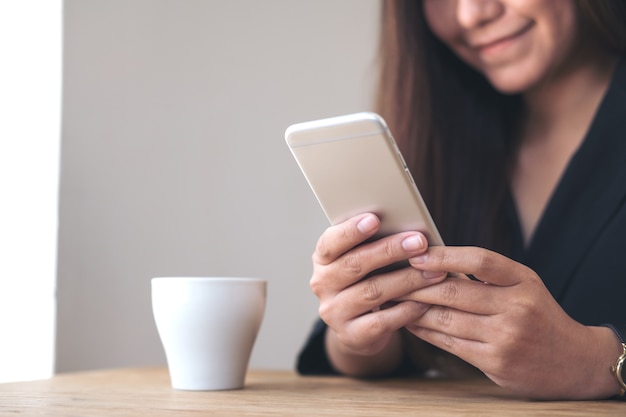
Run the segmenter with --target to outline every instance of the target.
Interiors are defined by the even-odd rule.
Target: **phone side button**
[[[406,176],[409,178],[410,182],[414,184],[414,180],[411,174],[406,166],[405,165],[404,169]]]

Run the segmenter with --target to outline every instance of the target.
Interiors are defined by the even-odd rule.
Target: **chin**
[[[532,60],[517,60],[513,62],[498,64],[487,65],[478,60],[466,59],[466,63],[482,74],[496,90],[504,94],[511,95],[522,93],[530,89],[540,81],[542,74],[546,69]]]
[[[508,95],[513,95],[522,93],[528,89],[525,85],[519,85],[511,83],[503,83],[497,84],[492,81],[492,86],[498,91],[503,94]]]
[[[493,87],[501,93],[509,95],[519,94],[529,90],[538,83],[535,78],[526,76],[529,74],[524,74],[522,69],[514,72],[511,74],[497,76],[487,75],[487,78]]]

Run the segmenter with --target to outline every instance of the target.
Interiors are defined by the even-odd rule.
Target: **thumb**
[[[412,267],[421,270],[464,274],[486,283],[501,286],[514,286],[524,281],[527,277],[536,275],[529,268],[504,256],[492,251],[483,248],[473,247],[431,246],[425,253],[409,260]]]

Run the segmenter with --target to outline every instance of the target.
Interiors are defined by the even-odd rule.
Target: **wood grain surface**
[[[610,401],[550,402],[519,399],[486,380],[450,381],[446,380],[397,379],[366,381],[337,377],[302,377],[290,372],[272,371],[253,371],[248,374],[244,389],[229,391],[176,391],[171,388],[166,368],[142,368],[138,369],[117,369],[57,375],[47,380],[0,384],[0,416],[232,416],[416,416],[505,416],[585,416],[626,416],[626,403]]]

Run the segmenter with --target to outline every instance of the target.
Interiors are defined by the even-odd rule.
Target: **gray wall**
[[[371,109],[374,82],[379,3],[375,0],[228,0],[66,0],[64,15],[64,81],[60,207],[56,368],[58,372],[95,368],[165,364],[165,359],[151,315],[149,278],[166,275],[217,275],[266,277],[269,281],[269,296],[265,319],[251,360],[252,368],[289,369],[316,316],[317,302],[309,290],[310,257],[316,238],[328,224],[284,143],[283,132],[290,123]]]

